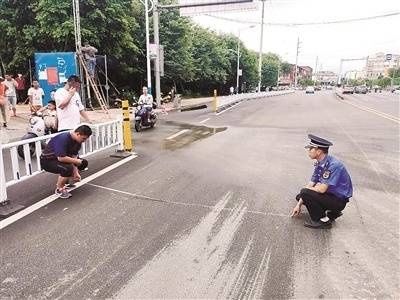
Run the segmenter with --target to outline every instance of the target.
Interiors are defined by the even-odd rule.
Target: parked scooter
[[[136,107],[135,114],[135,129],[138,133],[141,131],[143,127],[148,128],[153,128],[155,125],[157,121],[157,114],[153,111],[157,106],[157,105],[154,101],[152,105],[150,105],[141,103],[137,103],[132,106]]]
[[[27,133],[23,136],[22,136],[21,140],[24,140],[38,137],[42,136],[46,134],[50,134],[54,132],[51,128],[47,128],[45,124],[45,122],[41,113],[36,112],[30,117],[29,122],[27,129]],[[25,158],[24,153],[23,145],[21,145],[17,147],[17,149],[18,155],[23,159]],[[29,144],[29,150],[32,158],[35,154],[35,144],[34,142]],[[44,141],[40,143],[43,150],[47,144]]]

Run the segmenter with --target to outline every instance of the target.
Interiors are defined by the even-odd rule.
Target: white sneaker
[[[72,194],[68,192],[66,188],[60,189],[56,188],[55,193],[55,194],[59,196],[59,198],[66,199],[70,198],[72,195]]]

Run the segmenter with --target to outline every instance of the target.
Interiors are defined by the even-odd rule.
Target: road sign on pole
[[[392,58],[392,54],[386,54],[386,61],[390,61]]]

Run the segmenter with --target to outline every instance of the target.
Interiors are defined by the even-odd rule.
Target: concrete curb
[[[341,95],[339,93],[335,92],[336,96],[342,100],[346,99]]]
[[[246,96],[243,98],[223,105],[217,108],[217,113],[219,113],[235,105],[244,101],[249,101],[254,99],[270,97],[279,96],[293,93],[296,91],[292,90],[291,91],[287,91],[277,94],[261,94],[263,93],[250,95],[248,97]]]

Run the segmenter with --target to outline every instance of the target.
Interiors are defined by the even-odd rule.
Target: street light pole
[[[150,62],[149,43],[150,45],[149,38],[149,19],[148,12],[149,14],[148,7],[148,0],[144,0],[145,4],[145,18],[146,38],[146,55],[147,75],[147,85],[149,93],[150,94],[152,94],[151,85],[151,71]]]
[[[260,45],[259,56],[258,75],[258,92],[261,92],[261,79],[262,61],[262,56],[263,38],[264,19],[264,8],[265,0],[262,0],[262,18],[261,22]]]
[[[237,49],[237,70],[236,87],[236,92],[238,95],[239,91],[239,76],[240,64],[239,66],[240,58],[240,28],[238,32]]]

